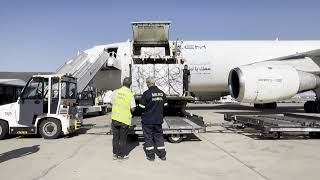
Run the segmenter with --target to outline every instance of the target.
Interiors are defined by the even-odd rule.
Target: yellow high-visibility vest
[[[125,124],[130,125],[131,125],[131,123],[132,115],[130,110],[131,106],[131,98],[133,97],[133,93],[127,88],[126,87],[122,87],[114,92],[115,94],[113,95],[112,104],[112,116],[111,114],[112,119]]]

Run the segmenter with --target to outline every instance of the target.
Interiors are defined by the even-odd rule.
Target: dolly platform
[[[315,137],[319,137],[320,133],[320,117],[316,116],[293,114],[269,115],[237,115],[225,114],[225,120],[231,120],[235,123],[240,124],[244,127],[252,127],[258,130],[260,130],[263,136],[272,138],[277,139],[281,137],[282,133],[297,133],[304,134],[308,133],[310,137],[314,138]]]

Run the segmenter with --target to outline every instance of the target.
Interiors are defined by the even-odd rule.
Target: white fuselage
[[[228,75],[231,69],[239,66],[263,61],[286,56],[317,49],[320,49],[320,41],[183,41],[181,45],[181,53],[191,72],[190,85],[190,92],[207,92],[218,93],[228,92]],[[128,42],[112,44],[98,47],[102,48],[114,47],[118,47],[117,59],[121,60],[121,78],[117,78],[111,74],[114,72],[104,72],[109,80],[117,79],[117,81],[122,80],[125,76],[129,76],[129,65],[132,61],[131,56],[132,52],[130,40]],[[315,72],[320,72],[319,67],[311,60],[304,62],[297,62],[293,61],[287,62],[267,62],[270,63],[286,63],[293,66],[298,69]],[[103,82],[110,87],[111,84],[120,84],[120,82],[110,82]]]
[[[320,41],[185,41],[182,46],[182,53],[185,58],[191,72],[190,90],[200,92],[228,92],[228,75],[231,69],[239,66],[276,58],[291,55],[296,53],[308,51],[320,48]]]

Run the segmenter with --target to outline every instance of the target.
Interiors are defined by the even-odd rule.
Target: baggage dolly
[[[163,134],[167,136],[170,143],[179,143],[185,138],[189,135],[195,133],[202,133],[206,131],[206,128],[204,123],[203,118],[195,115],[191,116],[184,117],[172,116],[165,116],[164,119],[164,123],[162,124],[163,130]],[[140,115],[132,118],[133,127],[130,131],[129,134],[133,134],[142,135],[143,133],[142,128],[141,119]]]
[[[235,123],[240,124],[244,127],[251,127],[260,131],[264,137],[270,137],[274,139],[279,139],[283,133],[307,134],[312,138],[316,138],[320,137],[320,117],[314,116],[294,114],[270,115],[234,115],[226,114],[225,119],[230,121],[231,119]]]

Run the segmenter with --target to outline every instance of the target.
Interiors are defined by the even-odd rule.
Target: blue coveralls
[[[190,70],[186,69],[183,69],[183,94],[186,95],[187,95],[187,93],[189,89],[188,86],[189,88],[189,80],[190,74]]]
[[[148,90],[144,92],[141,98],[139,106],[144,109],[142,116],[142,125],[145,142],[144,149],[147,157],[151,159],[155,159],[155,153],[160,159],[166,156],[162,126],[163,120],[163,108],[166,101],[166,96],[164,92],[160,90],[157,86],[151,86]]]

